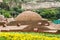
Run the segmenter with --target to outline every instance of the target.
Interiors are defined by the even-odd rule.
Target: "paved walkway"
[[[29,25],[20,25],[22,26],[17,27],[19,26],[8,26],[4,27],[0,26],[0,30],[21,30],[27,27]]]
[[[51,22],[50,25],[51,26],[45,26],[47,27],[54,30],[60,30],[60,24],[55,24]]]

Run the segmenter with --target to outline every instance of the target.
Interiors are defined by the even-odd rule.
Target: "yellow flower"
[[[0,37],[4,36],[5,38],[6,36],[7,40],[60,40],[60,38],[58,37],[56,37],[56,35],[52,37],[47,36],[44,34],[45,35],[41,34],[36,33],[38,34],[34,33],[36,34],[26,33],[28,34],[20,33],[16,33],[12,32],[14,33],[6,32],[0,32]]]

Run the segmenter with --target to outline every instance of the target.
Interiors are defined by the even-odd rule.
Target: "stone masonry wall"
[[[41,2],[39,3],[26,3],[22,4],[22,9],[34,9],[45,8],[57,7],[60,7],[60,2]]]

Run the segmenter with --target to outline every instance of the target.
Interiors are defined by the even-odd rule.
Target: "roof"
[[[42,17],[37,13],[30,11],[25,11],[21,13],[14,19],[17,21],[35,21],[42,20]]]

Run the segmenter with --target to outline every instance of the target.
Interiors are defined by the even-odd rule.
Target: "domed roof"
[[[43,19],[42,18],[39,14],[31,11],[25,11],[21,13],[14,19],[17,21],[35,21]]]

